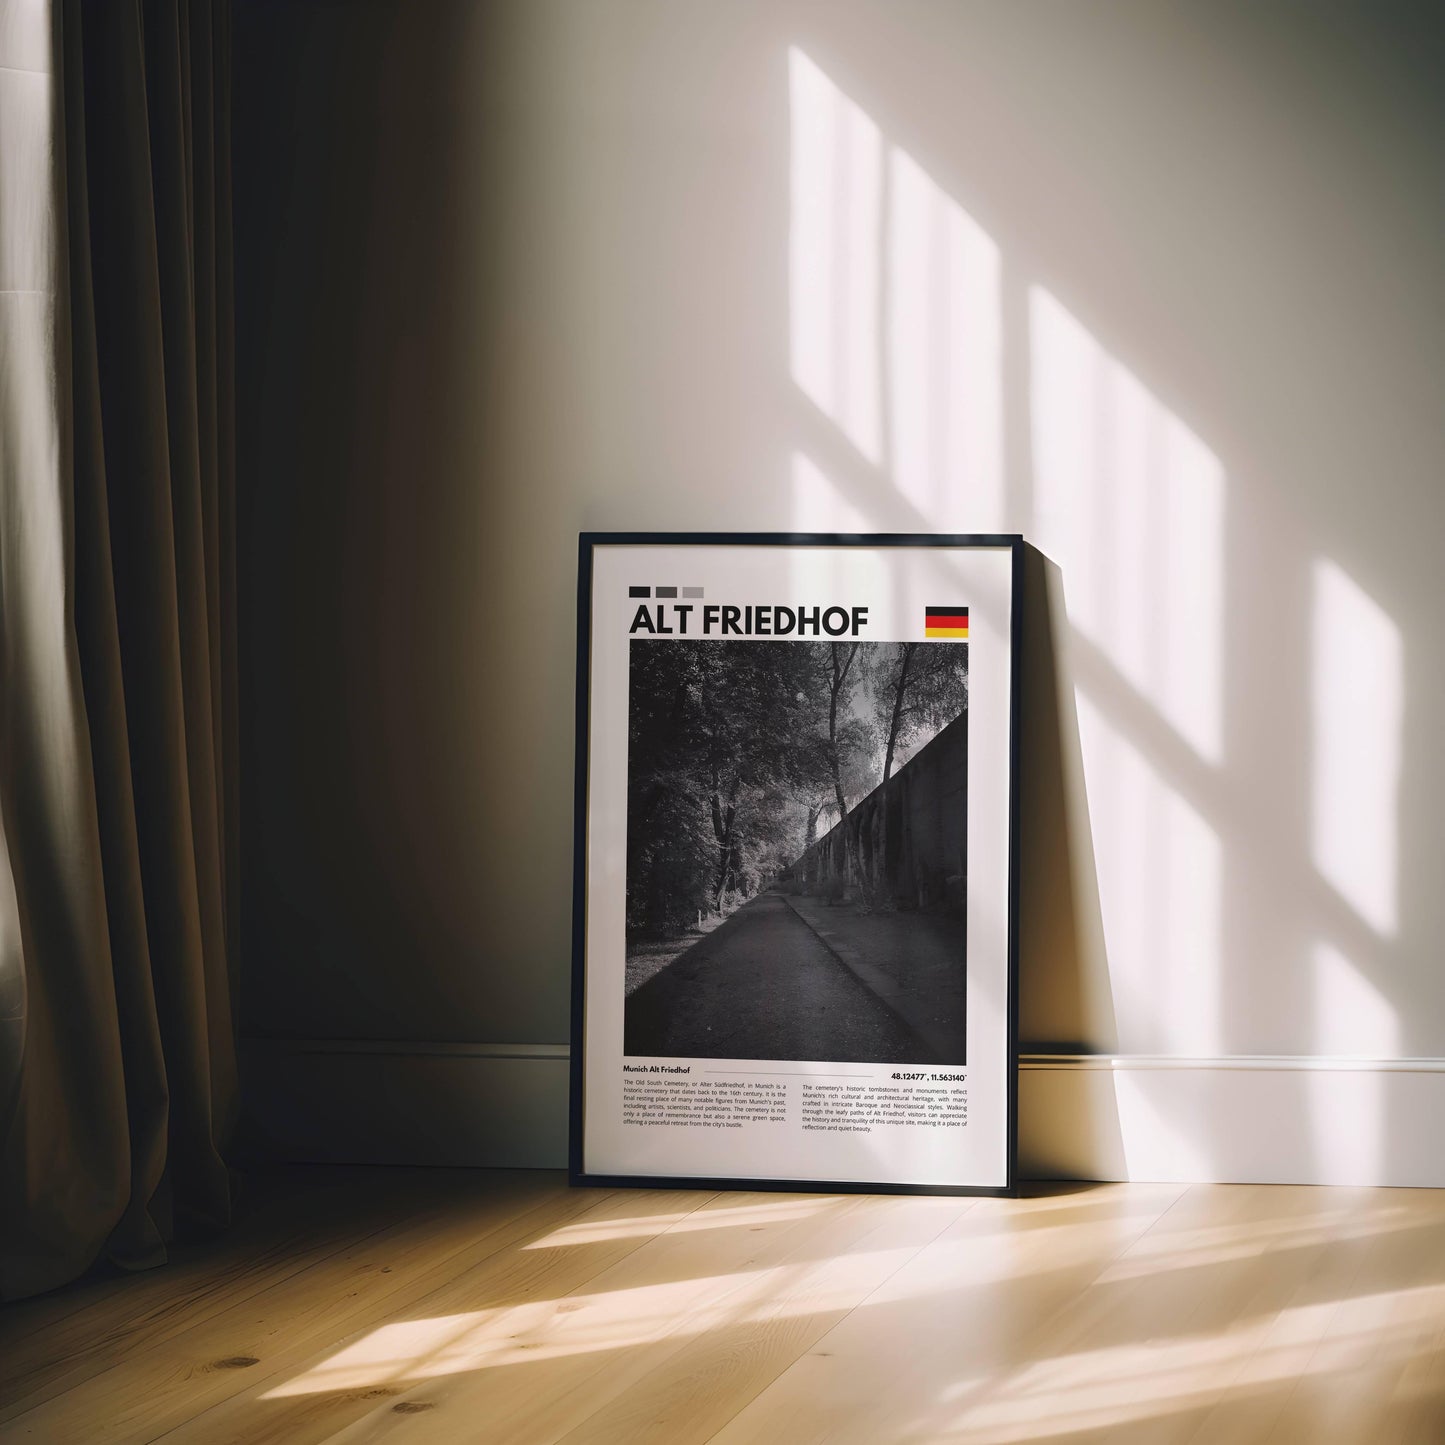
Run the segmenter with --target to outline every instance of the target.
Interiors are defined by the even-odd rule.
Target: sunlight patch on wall
[[[887,353],[889,457],[895,484],[927,521],[940,526],[965,525],[980,532],[1002,528],[1004,508],[1000,256],[996,243],[904,151],[890,151],[887,238]]]
[[[1312,674],[1313,678],[1312,857],[1319,871],[1361,917],[1382,936],[1394,936],[1398,926],[1398,802],[1403,748],[1404,670],[1403,645],[1399,629],[1385,611],[1334,562],[1320,558],[1313,568]]]
[[[1216,1170],[1204,1151],[1200,1131],[1188,1124],[1173,1120],[1151,1101],[1143,1076],[1130,1071],[1117,1071],[1113,1076],[1115,1104],[1128,1178],[1207,1181],[1215,1178]]]
[[[789,52],[791,129],[790,295],[791,363],[794,381],[872,463],[881,460],[879,334],[880,240],[883,146],[878,125],[796,47]]]
[[[1212,1055],[1221,1051],[1220,994],[1223,856],[1219,835],[1080,689],[1078,696],[1079,728],[1093,824],[1100,893],[1121,1046],[1131,1052],[1174,1052],[1186,1055]]]
[[[1386,1079],[1381,1073],[1363,1071],[1319,1071],[1308,1078],[1308,1114],[1315,1155],[1308,1182],[1321,1185],[1377,1185],[1386,1181]]]
[[[1376,1072],[1346,1074],[1320,1073],[1310,1079],[1308,1103],[1317,1164],[1317,1181],[1346,1183],[1384,1179],[1387,1128],[1385,1079]],[[1311,1050],[1316,1054],[1370,1058],[1395,1058],[1399,1048],[1399,1018],[1394,1008],[1353,962],[1332,945],[1317,943],[1313,957],[1314,1033]]]
[[[1375,1058],[1396,1058],[1400,1043],[1399,1019],[1395,1008],[1349,959],[1330,943],[1318,943],[1313,952],[1314,1027],[1311,1052],[1318,1055]]]
[[[875,530],[878,524],[840,492],[833,480],[804,452],[794,452],[791,464],[791,525],[793,531],[803,533],[865,534]],[[834,595],[842,585],[843,565],[835,549],[799,549],[790,554],[789,568],[791,589],[798,597]]]
[[[1030,288],[1031,402],[1037,540],[1064,571],[1070,619],[1202,759],[1213,764],[1222,762],[1225,478],[1220,460],[1045,289]]]
[[[896,147],[885,148],[879,126],[802,51],[789,51],[791,134],[790,278],[790,350],[793,381],[869,462],[883,469],[893,490],[910,504],[910,526],[983,531],[1002,529],[1005,521],[1001,261],[998,245],[910,155]]]
[[[869,530],[869,520],[862,511],[839,493],[838,488],[807,455],[797,451],[792,459],[792,529],[801,532],[826,532],[861,533]]]

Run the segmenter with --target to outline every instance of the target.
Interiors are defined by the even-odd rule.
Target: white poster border
[[[583,1185],[1011,1195],[1017,1191],[1018,751],[1023,540],[1015,535],[924,535],[583,533],[579,548],[570,1178]],[[967,1064],[955,1073],[930,1065],[626,1054],[624,1047],[623,988],[625,937],[628,656],[643,605],[660,627],[687,589],[693,599],[684,619],[699,629],[707,605],[712,631],[724,606],[836,608],[828,623],[867,641],[914,641],[924,626],[920,598],[968,607],[969,673],[967,777]],[[798,1101],[804,1080],[814,1099],[826,1098],[824,1079],[900,1079],[963,1098],[968,1123],[959,1127],[803,1128]],[[717,1129],[623,1123],[623,1086],[681,1084],[678,1094],[770,1076],[789,1077],[786,1120]],[[774,619],[748,613],[746,637],[761,638]],[[830,1088],[854,1093],[872,1084],[834,1082]]]

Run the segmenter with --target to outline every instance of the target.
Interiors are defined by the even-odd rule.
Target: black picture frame
[[[931,534],[888,533],[590,532],[579,533],[577,588],[571,1027],[569,1098],[569,1181],[572,1186],[1001,1197],[1018,1195],[1018,978],[1020,845],[1019,824],[1024,538],[1016,533]],[[588,1173],[584,1164],[586,1119],[587,875],[594,551],[601,546],[742,547],[1006,549],[1010,553],[1009,678],[1007,840],[1006,1174],[1003,1186],[768,1177]]]

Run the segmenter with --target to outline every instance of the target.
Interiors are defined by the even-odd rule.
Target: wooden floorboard
[[[377,1176],[343,1168],[327,1172],[291,1171],[263,1178],[244,1193],[236,1226],[209,1246],[178,1249],[167,1268],[121,1277],[111,1272],[0,1312],[0,1381],[0,1424],[16,1412],[21,1400],[33,1405],[100,1371],[119,1356],[150,1347],[179,1332],[191,1330],[221,1309],[230,1307],[393,1223],[416,1202],[430,1209],[453,1191],[475,1191],[477,1181],[457,1173],[426,1180],[422,1196],[415,1195],[421,1182],[405,1171]]]
[[[1016,1200],[569,1189],[556,1173],[311,1169],[258,1178],[232,1232],[146,1275],[97,1277],[67,1291],[0,1309],[0,1441],[217,1443],[514,1441],[518,1445],[748,1445],[764,1442],[1134,1445],[1445,1442],[1445,1192],[1408,1190],[1149,1185],[1051,1186]]]

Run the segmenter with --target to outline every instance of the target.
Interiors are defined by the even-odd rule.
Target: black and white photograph
[[[904,642],[743,640],[633,637],[629,653],[626,878],[625,1055],[888,1064],[961,1065],[966,1062],[967,900],[968,653],[966,609],[930,609],[930,639]]]

